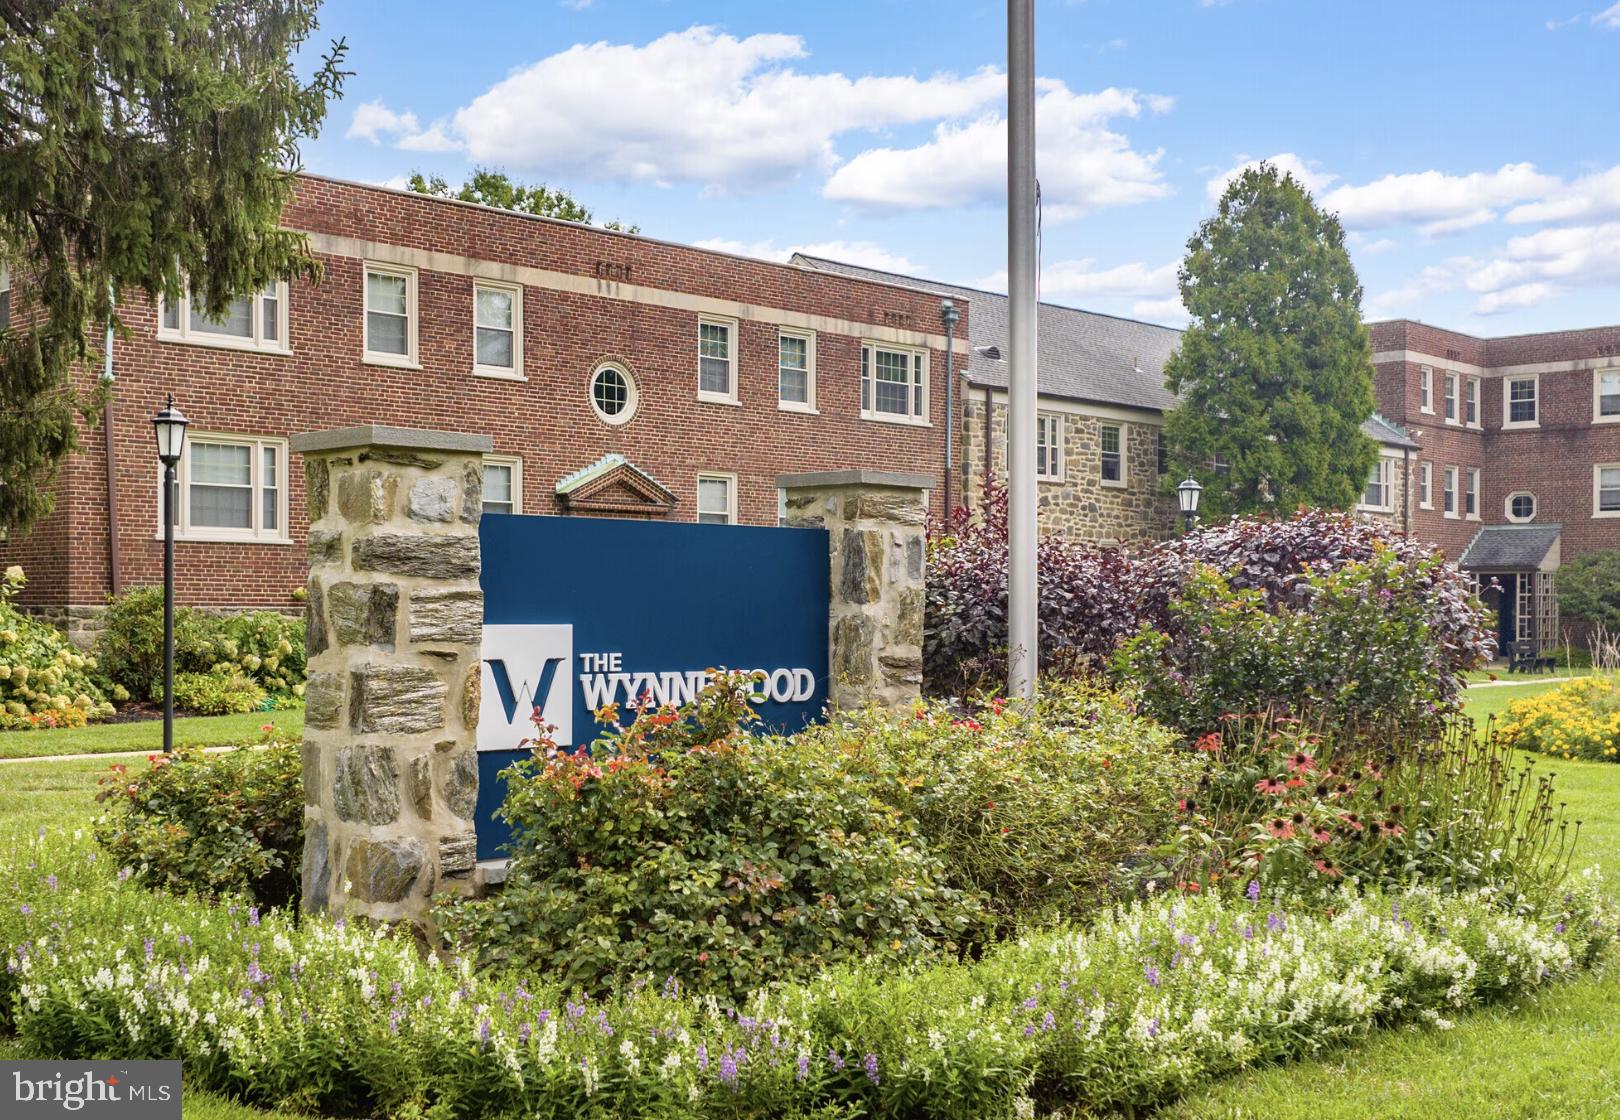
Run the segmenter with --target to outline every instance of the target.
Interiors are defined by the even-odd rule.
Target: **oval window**
[[[1536,497],[1530,492],[1517,492],[1509,496],[1507,513],[1509,520],[1517,522],[1527,522],[1533,520],[1536,512]]]
[[[599,367],[592,376],[590,394],[592,407],[604,422],[616,425],[626,423],[634,414],[637,402],[637,393],[634,381],[626,369],[610,364]]]

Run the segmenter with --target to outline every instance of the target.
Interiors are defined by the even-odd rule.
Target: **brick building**
[[[282,283],[237,304],[223,322],[210,323],[181,306],[126,294],[120,308],[132,335],[112,348],[117,397],[106,429],[83,433],[82,450],[63,464],[53,516],[0,546],[5,563],[24,564],[30,581],[23,603],[74,619],[90,618],[113,590],[161,580],[160,484],[150,419],[170,392],[192,422],[177,495],[177,598],[197,606],[294,608],[307,571],[303,466],[287,445],[293,433],[371,423],[487,434],[495,444],[484,474],[486,509],[777,524],[777,474],[855,466],[943,475],[945,335],[939,300],[907,287],[749,259],[448,200],[305,175],[284,218],[305,233],[325,270],[320,284]],[[972,309],[958,300],[958,355]]]

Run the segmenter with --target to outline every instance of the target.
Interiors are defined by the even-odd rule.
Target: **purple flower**
[[[1566,924],[1562,919],[1554,926],[1555,933],[1560,934],[1564,934],[1566,931]]]
[[[22,903],[20,906],[20,912],[22,916],[29,916],[32,912],[31,907],[26,903]]]
[[[699,1071],[706,1071],[708,1067],[708,1054],[706,1044],[700,1042],[696,1051],[696,1059]]]
[[[738,1079],[738,1068],[736,1058],[729,1049],[721,1057],[718,1064],[718,1078],[729,1087],[735,1087]]]
[[[1148,985],[1157,989],[1160,985],[1160,975],[1158,969],[1150,963],[1145,966],[1145,977]]]
[[[257,907],[249,907],[248,912],[248,921],[250,926],[258,926],[260,922],[260,915]]]
[[[125,867],[120,869],[117,875],[118,880],[121,881],[127,880],[132,874],[132,869],[128,867]]]
[[[1038,1001],[1036,997],[1032,997],[1023,1002],[1024,1009],[1029,1010],[1033,1010],[1037,1007]]]
[[[481,1042],[487,1044],[489,1040],[491,1028],[491,1024],[490,1019],[486,1018],[481,1021],[479,1029],[479,1037]]]
[[[396,1009],[389,1013],[389,1030],[391,1034],[397,1034],[400,1020],[403,1015],[403,1011]]]
[[[53,873],[46,877],[45,881],[49,888],[53,891],[57,890],[58,886],[58,880],[56,875]]]
[[[1035,1032],[1034,1024],[1026,1025],[1023,1033],[1025,1038],[1032,1037]]]
[[[1160,1032],[1160,1020],[1156,1017],[1148,1023],[1147,1032],[1148,1038],[1156,1038]]]
[[[1254,929],[1252,924],[1246,924],[1243,930],[1243,937],[1246,939],[1252,940],[1254,936]]]
[[[868,1078],[874,1085],[880,1084],[877,1055],[869,1051],[865,1056],[863,1063],[863,1067]]]
[[[1268,914],[1267,923],[1267,930],[1273,932],[1283,932],[1287,930],[1286,921],[1280,916],[1274,912]]]
[[[798,1058],[798,1071],[795,1079],[801,1082],[807,1079],[809,1072],[810,1056],[806,1053],[801,1053]]]
[[[542,1009],[539,1013],[537,1021],[539,1025],[543,1025],[549,1021],[550,1017],[550,1013],[549,1009]]]
[[[532,1032],[532,1028],[530,1022],[522,1022],[519,1028],[519,1037],[520,1043],[525,1044],[529,1042]]]
[[[834,1069],[841,1070],[845,1068],[845,1062],[837,1052],[833,1050],[829,1050],[828,1055],[828,1060]]]
[[[1041,1026],[1043,1031],[1048,1032],[1055,1028],[1055,1016],[1053,1012],[1047,1011],[1043,1017]]]

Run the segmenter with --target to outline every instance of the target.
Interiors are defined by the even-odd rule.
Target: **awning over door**
[[[1457,562],[1463,570],[1483,573],[1555,572],[1560,565],[1561,524],[1526,524],[1491,526],[1482,528]]]

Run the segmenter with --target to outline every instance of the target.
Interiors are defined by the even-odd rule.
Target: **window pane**
[[[401,316],[370,311],[367,316],[367,349],[372,352],[401,355],[408,354],[407,318]]]
[[[700,327],[700,355],[706,357],[730,359],[730,327],[722,324],[702,323]]]
[[[698,480],[698,521],[705,523],[728,523],[730,519],[730,481],[725,479],[702,478]]]
[[[730,382],[730,363],[726,360],[705,356],[700,359],[700,389],[705,392],[720,394],[729,396],[731,391]]]
[[[1605,373],[1600,377],[1599,398],[1599,414],[1606,417],[1611,416],[1620,416],[1620,373]]]
[[[808,339],[784,335],[779,338],[779,394],[782,401],[794,403],[808,404]]]
[[[875,375],[873,403],[873,411],[896,415],[913,415],[911,354],[880,349],[875,351],[872,364]]]
[[[193,441],[190,452],[190,479],[193,484],[213,484],[252,487],[252,448],[247,445],[220,444]]]
[[[1531,379],[1510,382],[1510,399],[1509,418],[1511,422],[1532,422],[1536,420],[1536,403],[1537,383]]]
[[[490,464],[486,463],[484,467],[482,499],[485,512],[510,512],[513,502],[512,484],[513,480],[513,468],[508,464]]]
[[[180,326],[180,305],[174,301],[164,300],[162,312],[162,326],[169,330],[178,330]]]
[[[268,486],[261,490],[261,520],[259,528],[264,532],[274,532],[279,528],[278,491]]]
[[[367,272],[367,297],[366,304],[368,311],[404,316],[408,314],[406,277],[397,275]]]
[[[479,365],[509,369],[513,368],[513,334],[510,330],[486,328],[481,326],[476,329],[476,339],[477,361]]]
[[[1101,446],[1101,476],[1104,481],[1120,481],[1122,477],[1121,465],[1121,428],[1106,425],[1101,428],[1100,440]]]
[[[252,487],[231,487],[192,484],[190,499],[190,524],[195,527],[252,529]]]
[[[1604,512],[1620,511],[1620,467],[1601,468],[1599,482],[1599,511]]]
[[[189,326],[192,332],[246,338],[251,338],[253,331],[251,299],[244,297],[232,301],[223,316],[218,319],[208,319],[199,307],[193,306],[190,311]]]
[[[273,342],[279,340],[279,301],[277,297],[277,289],[273,286],[262,296],[262,319],[261,336],[264,341]]]
[[[476,292],[476,322],[478,326],[509,330],[513,328],[513,293],[503,290],[479,288]]]

